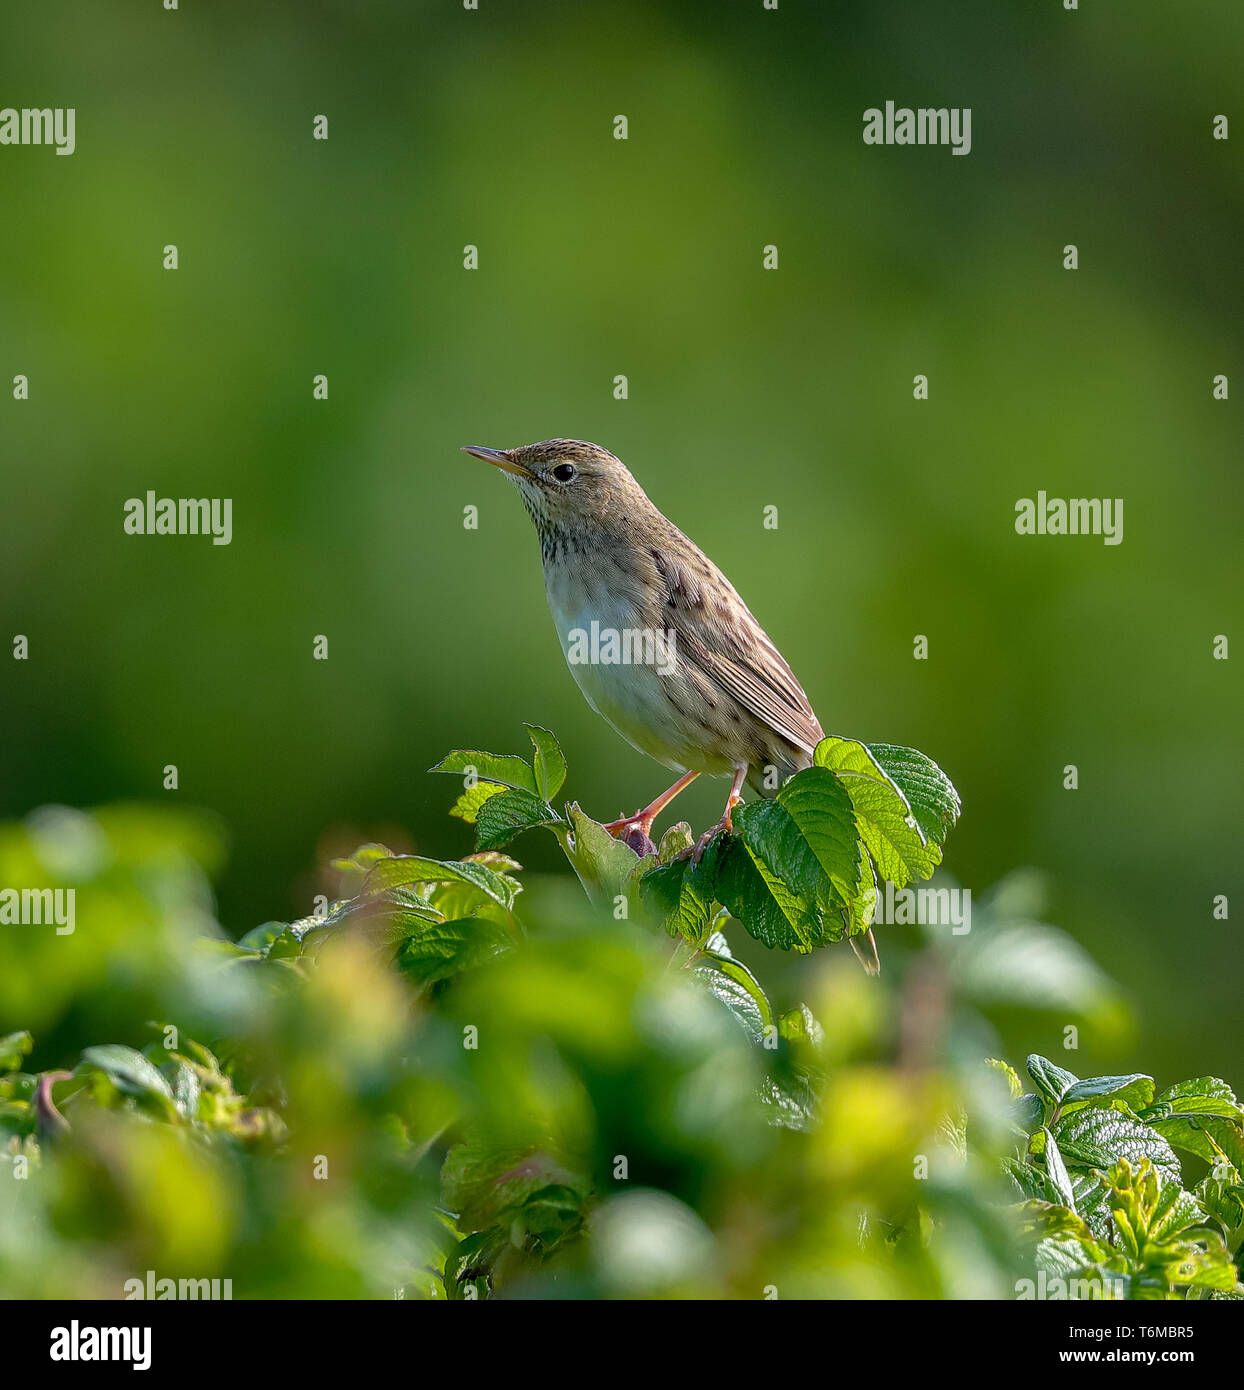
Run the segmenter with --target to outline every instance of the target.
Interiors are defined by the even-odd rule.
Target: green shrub
[[[642,857],[572,805],[556,807],[567,766],[553,735],[532,727],[533,758],[453,753],[435,769],[465,778],[453,814],[475,827],[477,850],[451,861],[366,845],[334,865],[340,896],[305,920],[264,923],[233,942],[211,918],[206,875],[221,859],[211,822],[132,808],[48,812],[0,831],[0,873],[6,883],[64,883],[78,892],[78,930],[64,937],[30,926],[0,981],[0,1015],[36,1028],[0,1040],[0,1290],[10,1296],[119,1296],[134,1278],[230,1278],[234,1297],[1233,1297],[1244,1214],[1244,1114],[1224,1082],[1205,1078],[1158,1090],[1147,1075],[1078,1078],[1040,1056],[1029,1057],[1030,1093],[1006,1064],[988,1061],[998,1017],[1019,1015],[1046,1036],[1052,1019],[1116,1034],[1125,1013],[1116,990],[1068,936],[1037,920],[1030,878],[1012,877],[978,907],[970,936],[926,928],[885,940],[886,974],[868,979],[844,950],[821,952],[805,1000],[776,1004],[737,949],[747,938],[802,954],[869,930],[879,883],[929,878],[960,805],[948,778],[915,751],[831,738],[773,800],[748,804],[693,863],[689,827],[676,827]],[[507,847],[524,830],[555,835],[584,891],[572,900],[557,878],[530,885],[538,909],[519,913],[525,875]]]

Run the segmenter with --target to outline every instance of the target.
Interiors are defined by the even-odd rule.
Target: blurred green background
[[[664,785],[665,772],[629,749],[584,705],[558,654],[528,520],[504,481],[456,450],[567,435],[596,439],[626,460],[658,505],[725,569],[800,674],[827,731],[920,746],[952,774],[965,800],[947,867],[978,892],[1025,864],[1048,874],[1048,915],[1082,942],[1138,1002],[1141,1037],[1114,1043],[1110,1064],[1170,1075],[1244,1071],[1240,957],[1233,922],[1212,919],[1213,895],[1240,897],[1239,679],[1210,649],[1239,611],[1240,433],[1233,403],[1210,398],[1214,373],[1240,374],[1240,140],[1212,141],[1211,120],[1239,97],[1244,9],[1229,3],[1040,3],[663,4],[445,3],[97,5],[51,1],[6,12],[0,75],[4,103],[77,107],[77,153],[0,149],[0,458],[0,604],[4,633],[29,636],[29,661],[0,660],[2,814],[138,799],[209,808],[229,833],[216,911],[230,932],[307,913],[325,855],[369,837],[447,857],[468,849],[466,829],[443,818],[455,787],[423,773],[448,747],[523,748],[522,718],[556,729],[572,763],[571,793],[601,819],[632,809]],[[865,147],[860,115],[884,102],[973,108],[973,152]],[[1013,504],[1036,493],[1125,498],[1125,543],[1016,536]],[[122,503],[146,493],[233,498],[233,544],[124,535]],[[698,824],[716,817],[721,788],[698,784],[679,805]],[[1062,1046],[1054,1023],[1007,1039],[1015,1053]],[[780,994],[798,998],[804,963],[787,960]],[[538,841],[518,851],[537,871],[555,862]],[[29,375],[30,401],[11,400],[16,373]],[[930,400],[912,400],[914,374],[929,375]],[[180,790],[160,789],[166,763],[179,766]],[[1079,246],[1080,270],[1062,270],[1064,244]],[[314,374],[328,374],[329,400],[312,400]],[[762,270],[764,245],[779,247],[780,270]]]

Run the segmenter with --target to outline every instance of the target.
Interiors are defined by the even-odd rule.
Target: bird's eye
[[[553,468],[551,471],[553,477],[560,482],[567,483],[575,477],[576,473],[575,467],[571,464],[567,463],[563,463]]]

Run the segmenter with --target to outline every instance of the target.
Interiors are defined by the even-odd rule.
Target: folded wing
[[[667,601],[665,611],[677,635],[680,658],[689,660],[719,689],[793,745],[811,754],[823,734],[807,697],[786,661],[722,574],[715,572],[712,583],[700,583],[691,568],[663,549],[651,552],[666,589]]]

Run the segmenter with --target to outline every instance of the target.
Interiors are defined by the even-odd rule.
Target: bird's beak
[[[515,461],[509,452],[478,446],[462,446],[462,451],[472,455],[520,477],[529,478],[533,476],[530,471]]]

